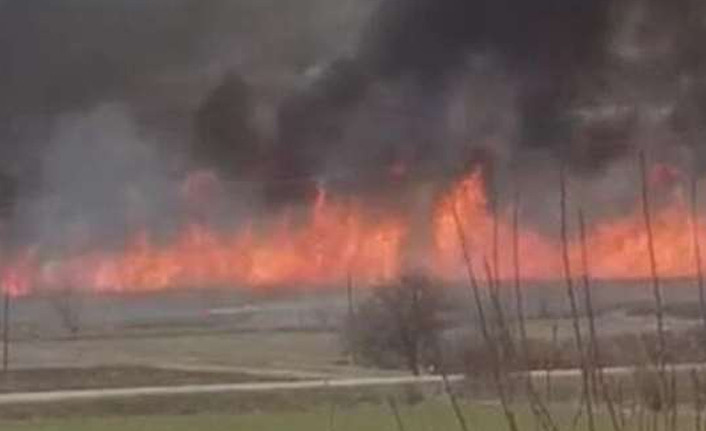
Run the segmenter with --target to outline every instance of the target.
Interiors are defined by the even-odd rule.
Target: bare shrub
[[[67,331],[71,337],[77,336],[81,328],[81,299],[79,293],[73,288],[67,286],[50,293],[48,297],[49,302],[56,314],[63,329]]]
[[[414,274],[403,276],[399,281],[379,286],[374,289],[372,296],[362,303],[356,312],[355,325],[350,325],[346,334],[346,341],[350,349],[354,349],[359,358],[365,363],[384,368],[406,368],[415,375],[420,375],[423,369],[437,366],[437,353],[439,349],[439,340],[443,326],[441,315],[444,307],[441,289],[426,276]]]

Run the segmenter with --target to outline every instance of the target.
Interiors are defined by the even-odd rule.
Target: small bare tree
[[[403,276],[399,281],[376,287],[371,297],[360,306],[356,314],[356,325],[348,329],[347,342],[355,350],[362,360],[381,367],[406,367],[413,375],[420,375],[424,368],[437,365],[437,354],[439,350],[439,339],[442,326],[441,314],[443,310],[442,291],[429,279],[421,274]]]
[[[63,328],[68,332],[71,337],[77,336],[81,327],[81,299],[78,292],[69,285],[62,286],[62,288],[50,293],[48,298],[52,307],[56,313]]]

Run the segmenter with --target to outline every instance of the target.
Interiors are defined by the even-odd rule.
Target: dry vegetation
[[[418,429],[415,417],[426,415],[449,429],[476,429],[479,421],[490,429],[559,431],[579,429],[590,431],[648,431],[703,430],[706,423],[706,378],[702,364],[706,355],[703,321],[706,311],[704,302],[668,301],[657,263],[653,257],[648,301],[606,306],[595,299],[596,285],[590,274],[591,257],[586,246],[578,269],[563,255],[564,282],[559,292],[567,306],[565,310],[544,310],[541,304],[527,305],[543,293],[525,286],[518,249],[519,215],[514,213],[515,238],[512,245],[515,278],[509,282],[497,279],[494,258],[476,262],[460,220],[456,220],[467,271],[467,285],[462,292],[441,290],[435,281],[415,274],[370,292],[354,307],[352,292],[348,292],[349,304],[337,304],[337,310],[323,310],[321,303],[303,311],[290,303],[299,331],[279,320],[268,330],[257,330],[258,314],[243,319],[239,315],[222,334],[209,334],[207,325],[192,333],[176,327],[168,334],[156,335],[148,324],[149,335],[142,340],[134,326],[124,338],[105,339],[82,330],[79,336],[49,342],[25,340],[16,346],[20,351],[46,343],[48,350],[75,349],[76,354],[102,360],[93,349],[120,346],[122,357],[158,362],[167,357],[198,357],[207,364],[256,366],[330,372],[333,377],[378,368],[405,370],[411,374],[438,373],[443,384],[424,387],[384,390],[323,390],[310,392],[208,397],[173,397],[49,405],[40,408],[24,406],[3,407],[2,418],[24,420],[44,417],[224,414],[240,417],[262,411],[274,423],[283,416],[299,414],[319,422],[312,429],[327,429],[339,417],[353,417],[368,409],[390,421],[386,429]],[[112,383],[105,380],[109,369],[96,369],[93,377],[55,370],[16,372],[6,376],[4,390],[44,390],[64,388],[122,387],[132,385],[240,381],[238,375],[200,373],[205,380],[193,380],[191,373],[141,373],[126,369],[117,370]],[[566,250],[570,234],[569,225],[575,223],[580,243],[585,243],[585,216],[579,208],[572,223],[569,186],[561,176],[561,240]],[[604,330],[616,313],[637,323],[634,331]],[[651,239],[650,189],[643,177],[643,202],[645,229]],[[464,385],[451,385],[446,374],[463,372],[468,376]],[[342,332],[346,347],[332,354],[338,343],[337,331]],[[472,334],[453,335],[464,325],[473,327]],[[704,283],[700,275],[695,286],[703,298]],[[491,413],[479,413],[478,405],[487,405]],[[655,255],[651,240],[644,252]],[[60,319],[66,320],[65,312],[57,310]]]
[[[519,221],[515,214],[515,278],[513,286],[507,286],[496,277],[494,260],[475,261],[457,212],[458,237],[468,272],[468,308],[474,309],[478,335],[460,340],[464,347],[444,348],[444,356],[436,363],[442,374],[453,367],[465,367],[469,383],[467,391],[472,398],[489,398],[498,403],[507,430],[517,431],[528,427],[518,418],[528,410],[535,428],[550,431],[579,428],[594,431],[600,429],[670,431],[686,429],[685,418],[691,429],[701,431],[706,423],[703,416],[706,387],[701,364],[706,356],[704,325],[696,325],[681,331],[670,328],[667,318],[704,320],[706,313],[703,299],[697,304],[667,304],[663,282],[660,276],[652,230],[651,199],[645,159],[640,156],[644,227],[648,240],[645,251],[650,257],[652,277],[647,282],[651,292],[651,302],[629,307],[626,314],[646,319],[639,333],[602,335],[596,321],[600,317],[594,303],[589,253],[585,237],[585,216],[579,207],[576,222],[582,251],[581,268],[573,268],[568,254],[570,214],[569,209],[569,188],[563,171],[560,180],[561,241],[563,252],[564,292],[570,313],[562,317],[571,337],[558,338],[558,323],[554,324],[551,338],[529,336],[521,266],[517,251],[517,228]],[[395,328],[414,326],[411,322],[399,323],[401,316],[413,319],[415,314],[399,314],[406,302],[400,299],[395,313],[389,312],[388,323]],[[571,425],[567,426],[556,411],[556,402],[575,400]],[[699,238],[694,233],[694,247],[697,251],[695,260],[699,298],[704,298],[704,282],[700,265]],[[468,430],[463,414],[456,408],[458,396],[447,387],[452,408],[448,413],[458,418],[457,429]],[[696,208],[696,184],[692,205]],[[406,338],[403,332],[395,336],[401,339]],[[378,344],[375,351],[386,350]]]

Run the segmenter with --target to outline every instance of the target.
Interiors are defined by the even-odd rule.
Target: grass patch
[[[95,419],[77,419],[24,422],[0,422],[0,428],[4,431],[193,431],[205,429],[212,431],[250,431],[328,431],[332,429],[339,431],[393,431],[397,429],[392,414],[384,404],[374,405],[362,405],[350,408],[332,407],[333,403],[328,406],[310,410],[272,413],[257,413],[234,415],[161,416]],[[438,399],[413,406],[401,406],[401,415],[408,431],[451,431],[459,429],[450,407],[446,402]],[[471,428],[485,431],[506,430],[507,426],[500,412],[495,406],[464,406],[464,414]],[[518,422],[521,430],[535,430],[534,420],[525,410],[518,413]],[[562,411],[560,429],[573,429],[571,423],[571,408],[558,407]],[[611,429],[606,417],[599,417],[597,430],[602,431]],[[585,431],[585,424],[579,423],[575,431]],[[638,429],[629,425],[625,431]],[[689,423],[684,416],[683,427]]]

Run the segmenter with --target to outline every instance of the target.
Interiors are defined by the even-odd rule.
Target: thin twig
[[[603,367],[595,321],[595,317],[592,292],[586,230],[586,226],[585,217],[583,211],[579,209],[579,225],[581,256],[583,279],[583,285],[584,299],[588,320],[589,332],[590,342],[589,340],[588,359],[590,378],[594,391],[599,388],[607,406],[613,427],[615,431],[620,431],[622,427],[616,410],[614,401],[610,395],[604,376]]]
[[[508,359],[513,357],[513,348],[510,333],[505,316],[504,308],[500,296],[498,287],[499,281],[493,277],[493,272],[487,259],[484,259],[484,266],[488,283],[490,297],[495,319],[491,320],[497,324],[497,338],[500,342],[498,346],[500,355],[500,365],[504,368],[508,361]]]
[[[489,283],[496,313],[501,324],[500,328],[504,350],[508,358],[513,358],[515,354],[515,350],[509,327],[505,322],[504,311],[504,307],[500,291],[501,287],[501,272],[499,254],[499,244],[500,220],[499,209],[500,195],[498,191],[496,178],[494,174],[491,179],[491,190],[492,194],[491,201],[491,209],[493,217],[492,271],[487,271],[490,275],[489,279]],[[485,266],[490,266],[487,262]]]
[[[390,408],[393,413],[398,431],[406,431],[406,429],[400,413],[396,401],[391,395],[387,400]]]
[[[652,221],[650,198],[650,192],[647,171],[647,164],[644,152],[641,152],[639,156],[639,164],[642,189],[642,204],[643,214],[648,243],[647,242],[648,250],[653,294],[656,310],[656,314],[657,350],[655,359],[660,387],[660,396],[662,403],[667,402],[668,386],[666,378],[666,345],[664,321],[664,308],[662,291],[655,248]],[[668,412],[664,409],[664,414],[665,428],[669,427],[670,423]]]
[[[329,417],[328,430],[331,431],[335,431],[335,418],[337,407],[336,408],[336,403],[332,400],[330,407],[329,413]]]
[[[8,289],[4,293],[3,329],[3,351],[2,366],[3,372],[6,377],[9,370],[10,358],[10,332],[11,318],[12,296]]]
[[[677,431],[677,425],[679,413],[678,396],[677,375],[675,366],[671,363],[670,370],[670,378],[669,405],[668,403],[669,411],[669,425],[668,430],[673,431]]]
[[[555,366],[558,361],[559,352],[558,345],[559,339],[558,335],[559,329],[558,324],[555,320],[552,326],[552,335],[551,354],[548,361],[546,361],[546,395],[547,399],[551,401],[553,398],[552,373],[553,373]]]
[[[691,195],[693,244],[695,269],[696,268],[700,310],[703,328],[706,332],[706,289],[704,283],[704,278],[701,253],[701,246],[699,236],[698,192],[698,181],[695,177],[692,182]]]
[[[446,372],[444,367],[442,365],[441,372],[444,389],[451,403],[454,414],[460,427],[462,431],[468,431],[469,429],[465,418],[459,404],[456,396],[451,386]]]
[[[499,355],[497,344],[489,332],[479,284],[474,272],[465,233],[462,226],[458,210],[454,204],[452,210],[464,261],[466,268],[470,286],[473,294],[478,315],[480,319],[481,332],[486,344],[488,352],[490,353],[492,362],[491,366],[493,378],[507,423],[510,431],[519,431],[514,413],[509,403],[502,373],[498,359]]]
[[[491,211],[493,215],[493,243],[492,252],[493,276],[496,280],[500,280],[499,244],[499,216],[498,212],[499,204],[499,197],[495,175],[492,175],[491,182]]]
[[[356,320],[356,316],[354,296],[354,287],[352,270],[349,264],[347,275],[347,282],[346,287],[348,311],[348,329],[351,334],[356,334],[358,326]],[[358,364],[357,343],[350,343],[350,350],[351,362],[354,366]]]
[[[562,259],[566,286],[566,290],[569,300],[571,310],[575,341],[582,369],[582,384],[588,422],[589,431],[595,431],[595,421],[593,409],[592,394],[582,334],[576,295],[574,288],[569,252],[567,213],[567,192],[565,167],[562,164],[560,174],[560,196]]]
[[[702,431],[703,413],[703,404],[701,392],[702,389],[700,379],[695,368],[691,372],[691,377],[694,403],[695,415],[695,431]]]
[[[532,412],[546,431],[558,431],[556,424],[549,410],[543,402],[534,385],[533,378],[531,372],[529,343],[527,334],[524,309],[525,307],[522,289],[521,267],[519,249],[519,197],[516,193],[514,200],[512,242],[513,258],[515,305],[516,317],[518,322],[520,339],[520,345],[522,353],[522,370],[526,373],[525,380],[526,390],[528,395]]]
[[[657,363],[660,373],[664,374],[666,346],[665,338],[663,298],[655,250],[650,203],[650,193],[647,175],[646,159],[644,153],[640,153],[640,171],[642,187],[642,206],[644,219],[648,242],[648,249],[654,299],[656,307],[656,325],[658,341]]]

